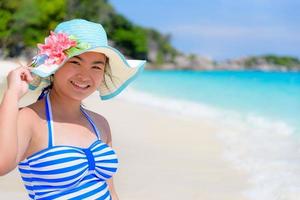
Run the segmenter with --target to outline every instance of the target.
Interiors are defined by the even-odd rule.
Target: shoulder
[[[27,132],[31,134],[34,130],[34,128],[43,117],[42,118],[43,113],[41,112],[44,112],[40,110],[37,105],[31,104],[31,105],[24,107],[19,108],[17,124],[18,124],[18,129],[21,130],[23,131],[21,132]]]
[[[36,102],[32,104],[25,107],[20,108],[19,111],[19,115],[22,119],[23,117],[25,121],[31,121],[34,117],[34,119],[38,119],[43,118],[44,112],[44,111],[43,107],[42,102]]]
[[[110,126],[108,120],[103,116],[95,112],[85,109],[92,118],[94,122],[95,122],[98,129],[100,130],[101,138],[102,141],[108,144],[111,144],[111,139],[112,141]]]
[[[38,113],[36,109],[35,111],[31,105],[29,106],[19,108],[17,123],[18,146],[17,160],[19,161],[23,160],[26,156],[24,155],[28,155],[25,153],[28,152],[32,145],[32,140],[35,136],[36,131],[39,127],[40,122],[39,124],[40,119],[39,112]]]
[[[34,122],[35,119],[40,118],[40,115],[41,113],[37,105],[35,104],[31,104],[31,105],[24,107],[19,108],[18,117],[19,121],[23,123],[30,124],[33,122]]]
[[[19,108],[19,110],[17,120],[17,125],[18,137],[22,137],[24,141],[25,138],[24,137],[28,138],[25,140],[30,140],[33,130],[33,123],[35,120],[35,112],[31,109],[27,107],[21,107],[23,108]]]
[[[24,127],[25,126],[27,126],[29,128],[37,127],[37,126],[45,120],[45,111],[42,102],[36,102],[32,104],[25,107],[19,108],[18,117],[18,124]]]

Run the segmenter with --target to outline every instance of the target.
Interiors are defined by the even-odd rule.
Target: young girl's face
[[[103,80],[104,76],[104,71],[107,60],[106,56],[104,54],[93,52],[87,52],[71,58],[61,67],[55,72],[53,86],[57,92],[59,92],[72,98],[80,101],[82,100],[94,92],[99,86]]]

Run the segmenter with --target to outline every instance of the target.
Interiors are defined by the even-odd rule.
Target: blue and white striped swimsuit
[[[19,163],[18,167],[25,185],[25,187],[29,194],[30,199],[37,199],[41,200],[48,199],[61,199],[65,200],[69,199],[76,200],[88,199],[92,200],[96,199],[103,200],[107,200],[111,199],[106,180],[112,177],[112,176],[117,170],[118,160],[116,155],[112,148],[100,140],[100,133],[94,123],[85,110],[81,108],[82,113],[84,114],[92,126],[98,138],[87,148],[83,148],[65,145],[54,145],[53,125],[50,99],[48,94],[45,99],[46,114],[48,126],[48,148],[42,150],[35,153]]]

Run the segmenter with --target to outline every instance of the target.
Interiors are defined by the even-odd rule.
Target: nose
[[[89,75],[87,71],[88,70],[82,69],[76,74],[76,78],[81,81],[89,81],[90,80]]]

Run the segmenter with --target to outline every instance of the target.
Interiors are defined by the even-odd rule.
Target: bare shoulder
[[[31,141],[34,136],[36,124],[39,124],[38,121],[40,118],[37,111],[33,109],[34,105],[30,105],[25,107],[19,108],[17,124],[18,143],[18,147],[17,160],[19,161],[23,160],[26,156],[27,151],[29,151],[31,146]]]
[[[23,108],[19,108],[17,124],[18,136],[19,137],[26,141],[28,141],[31,139],[32,135],[32,126],[34,119],[34,114],[33,110],[27,107],[21,107]]]
[[[33,120],[39,117],[39,114],[37,113],[41,113],[38,110],[38,108],[36,104],[31,104],[31,105],[24,107],[19,108],[19,112],[18,117],[21,123],[28,124],[32,124],[30,123],[35,121]]]
[[[42,118],[43,115],[44,117],[44,111],[43,107],[44,107],[41,101],[39,101],[34,103],[30,105],[29,105],[26,107],[20,108],[20,112],[19,110],[20,115],[23,115],[28,117],[27,120],[32,120],[33,118],[37,119],[38,118]]]
[[[102,141],[108,144],[111,144],[111,139],[112,141],[110,126],[108,121],[104,116],[92,111],[85,109],[92,118],[96,124],[97,128],[100,130],[101,138]]]
[[[18,126],[22,132],[25,132],[29,134],[30,136],[33,132],[33,128],[36,123],[41,119],[41,117],[43,114],[40,108],[40,103],[33,103],[35,104],[27,105],[29,106],[19,108],[18,117]]]

